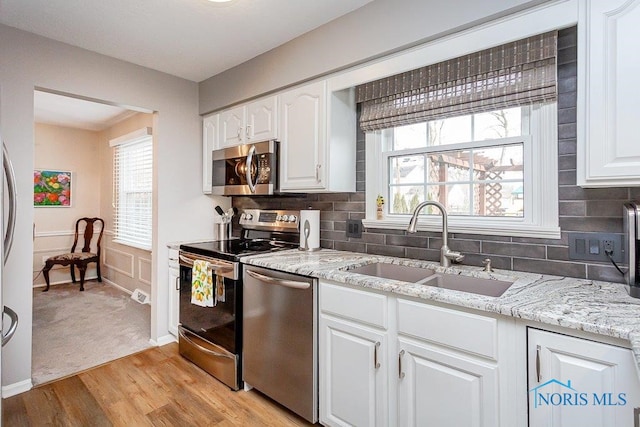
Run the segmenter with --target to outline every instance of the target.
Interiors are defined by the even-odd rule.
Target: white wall
[[[21,319],[15,337],[2,349],[2,383],[5,396],[30,385],[31,367],[32,290],[32,227],[34,216],[32,201],[32,175],[34,167],[33,92],[37,87],[104,100],[130,107],[140,107],[157,112],[154,127],[155,169],[158,173],[155,179],[154,252],[152,267],[152,339],[163,339],[169,335],[166,327],[167,303],[167,242],[212,237],[213,200],[201,194],[201,123],[198,113],[198,89],[195,83],[0,25],[0,128],[16,170],[18,201],[18,210],[15,240],[12,253],[8,259],[3,278],[3,303],[13,308]]]
[[[205,114],[246,99],[341,69],[467,28],[548,1],[544,0],[495,0],[489,1],[467,0],[375,0],[367,5],[253,59],[208,79],[200,83],[200,113]]]

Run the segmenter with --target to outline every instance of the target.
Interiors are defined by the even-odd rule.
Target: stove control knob
[[[243,214],[245,215],[245,219],[248,221],[252,220],[253,216],[253,215],[249,213],[245,213],[247,214]]]
[[[297,220],[297,216],[295,215],[290,215],[289,218],[289,222],[296,222]]]
[[[240,217],[241,222],[243,220],[245,220],[246,216],[247,215],[243,212]]]
[[[287,222],[289,220],[289,216],[287,215],[282,215],[281,219],[283,222]]]
[[[276,222],[278,222],[282,221],[282,215],[278,214],[276,218]]]

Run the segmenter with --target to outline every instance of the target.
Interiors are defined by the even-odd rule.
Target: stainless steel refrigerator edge
[[[243,286],[243,338],[244,342],[243,363],[243,379],[248,386],[255,388],[314,424],[318,420],[317,319],[317,279],[246,265],[244,265]]]

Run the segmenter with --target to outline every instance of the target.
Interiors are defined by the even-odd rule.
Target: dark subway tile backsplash
[[[602,263],[568,260],[568,233],[573,231],[580,232],[605,232],[622,233],[622,203],[626,200],[640,200],[640,188],[585,189],[576,186],[576,112],[577,40],[575,27],[559,31],[558,47],[559,55],[558,78],[558,112],[559,216],[562,233],[561,239],[541,239],[455,233],[450,234],[449,244],[452,249],[462,251],[466,256],[462,264],[480,266],[485,258],[490,258],[495,268],[618,282],[624,282],[623,277],[608,263]],[[440,255],[441,234],[434,232],[420,232],[412,236],[403,230],[365,229],[361,239],[347,238],[345,232],[347,219],[363,219],[365,215],[365,136],[359,129],[357,134],[356,193],[312,194],[297,197],[233,198],[233,204],[240,209],[254,207],[277,209],[285,206],[291,209],[304,209],[310,207],[321,210],[321,246],[326,248],[433,261],[439,261]]]

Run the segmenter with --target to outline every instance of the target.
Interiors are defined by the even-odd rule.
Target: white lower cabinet
[[[320,281],[320,329],[319,352],[320,374],[320,422],[329,426],[481,426],[491,427],[514,424],[500,421],[499,372],[497,358],[498,323],[497,319],[379,293],[360,290]],[[463,335],[459,332],[466,330],[471,333]]]
[[[348,426],[386,426],[387,384],[387,365],[383,350],[387,348],[387,337],[385,333],[350,322],[322,316],[321,325],[323,348],[321,364],[323,375],[323,389],[331,392],[323,393],[321,421],[325,425]]]
[[[631,427],[639,425],[634,409],[639,405],[640,389],[635,359],[630,349],[540,330],[529,328],[528,333],[528,377],[529,399],[529,426],[534,427],[614,427]]]
[[[398,425],[405,426],[500,426],[499,418],[498,369],[496,363],[487,363],[422,342],[415,342],[399,338],[398,343],[398,410]]]
[[[169,321],[168,329],[170,333],[176,337],[178,336],[179,308],[180,279],[179,258],[178,260],[179,253],[177,249],[173,249],[169,248],[169,255],[168,282],[169,289],[168,308],[168,323]]]

